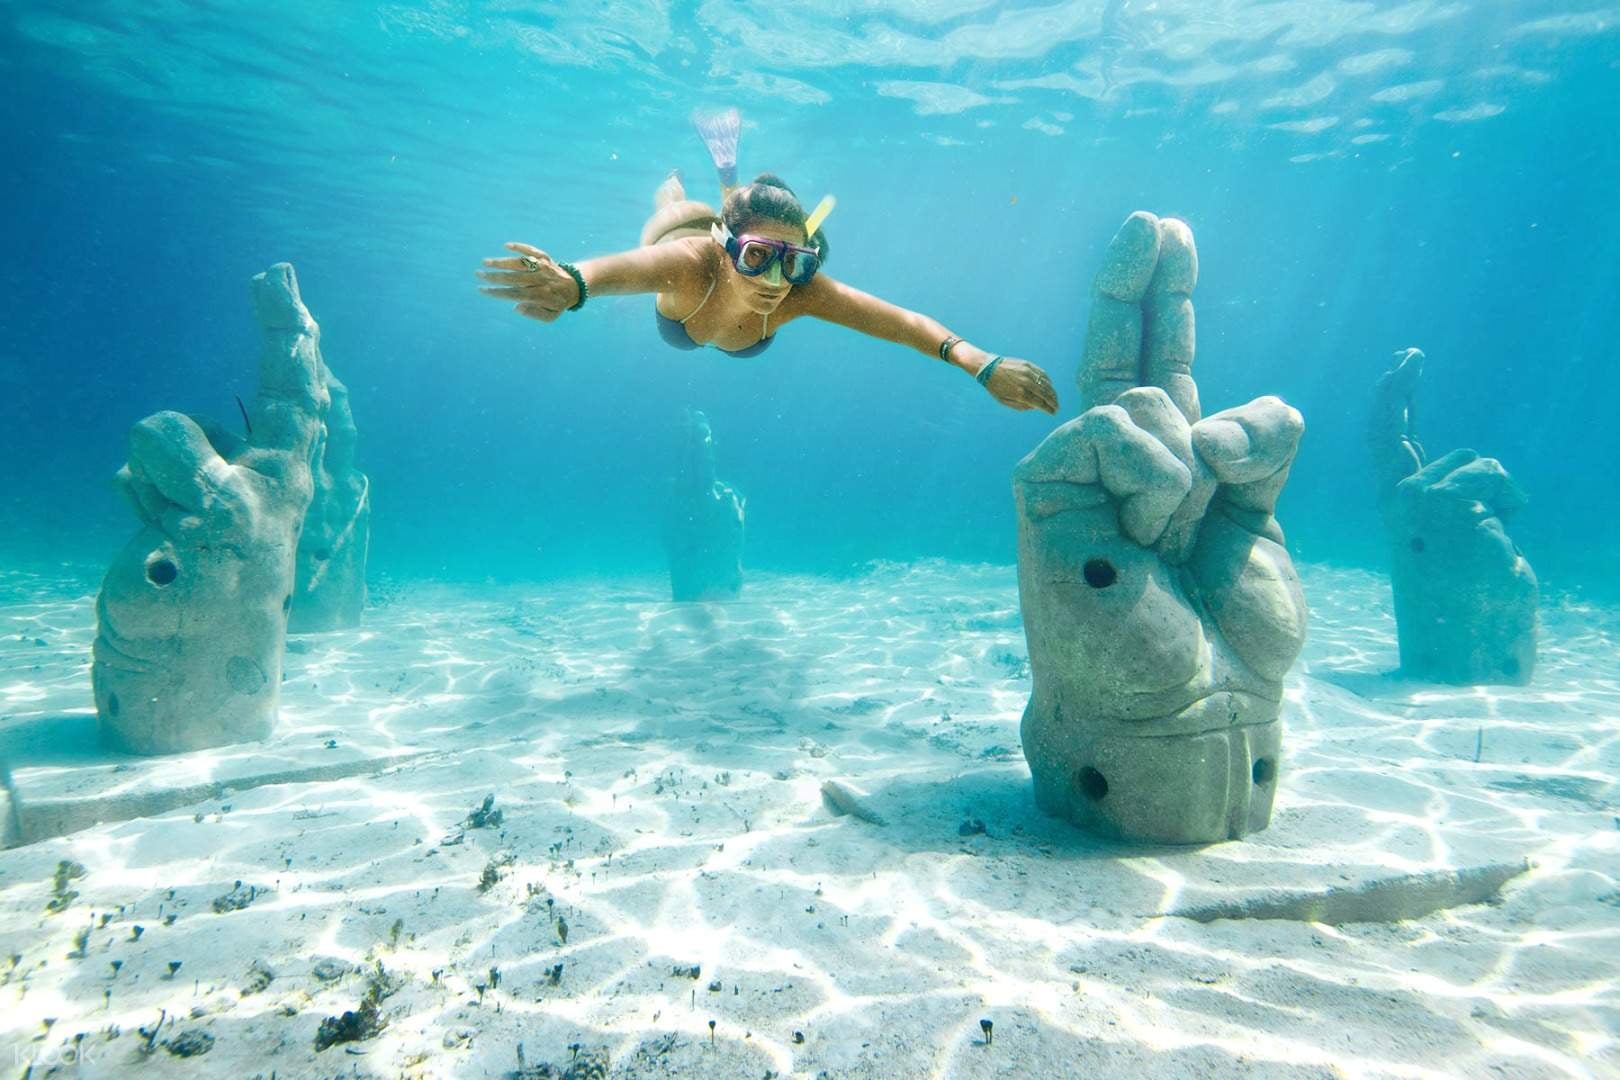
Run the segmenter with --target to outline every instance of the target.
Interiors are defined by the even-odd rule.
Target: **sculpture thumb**
[[[320,353],[318,327],[301,300],[296,276],[290,263],[278,263],[252,278],[252,297],[262,333],[259,392],[254,404],[252,419],[253,447],[290,453],[308,461],[330,402]]]

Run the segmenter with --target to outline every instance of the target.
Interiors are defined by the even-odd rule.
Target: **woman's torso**
[[[697,348],[708,344],[739,357],[758,355],[769,344],[778,328],[797,314],[792,290],[775,311],[763,316],[747,308],[725,286],[723,278],[725,269],[718,250],[709,238],[695,237],[674,242],[690,246],[694,257],[670,289],[658,294],[656,301],[659,331],[666,341],[677,348]]]

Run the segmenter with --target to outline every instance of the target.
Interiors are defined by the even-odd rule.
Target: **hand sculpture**
[[[160,412],[136,424],[130,434],[130,459],[117,478],[144,525],[110,567],[98,599],[92,680],[101,729],[109,743],[139,754],[169,753],[264,738],[275,722],[299,533],[313,493],[311,466],[328,403],[316,325],[301,301],[291,265],[280,264],[253,278],[253,297],[263,336],[259,391],[245,441],[173,412]]]
[[[1086,412],[1057,429],[1016,467],[1014,481],[1020,524],[1018,583],[1035,687],[1022,721],[1022,739],[1040,808],[1086,827],[1129,839],[1196,844],[1238,837],[1267,825],[1279,773],[1281,683],[1303,644],[1307,607],[1273,512],[1304,428],[1298,412],[1272,396],[1202,419],[1192,373],[1195,335],[1191,296],[1198,272],[1193,237],[1185,223],[1138,212],[1129,218],[1111,243],[1095,287],[1079,383]]]
[[[357,434],[345,385],[327,368],[325,380],[331,403],[325,418],[326,435],[313,461],[314,493],[298,546],[295,591],[288,629],[292,634],[358,627],[366,597],[365,575],[369,542],[369,478],[354,466]]]
[[[1498,461],[1461,448],[1428,463],[1416,435],[1412,404],[1425,357],[1419,349],[1405,349],[1377,385],[1368,431],[1381,512],[1390,540],[1392,585],[1402,674],[1454,684],[1525,683],[1532,677],[1536,655],[1537,578],[1506,530],[1504,522],[1528,500]]]
[[[665,534],[670,566],[673,598],[677,601],[737,599],[742,585],[741,556],[744,533],[744,500],[730,485],[716,479],[715,448],[709,424],[703,412],[688,413]]]

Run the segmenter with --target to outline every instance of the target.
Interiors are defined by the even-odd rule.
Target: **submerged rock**
[[[215,1040],[213,1035],[198,1029],[190,1029],[161,1044],[171,1055],[179,1057],[190,1057],[205,1054],[213,1048]]]
[[[824,802],[833,813],[842,816],[846,815],[877,826],[887,826],[887,820],[867,803],[865,799],[843,784],[833,780],[823,782],[820,790]]]
[[[1382,922],[1418,918],[1440,910],[1488,901],[1509,881],[1531,869],[1527,861],[1464,868],[1459,870],[1409,874],[1367,882],[1353,887],[1331,887],[1319,890],[1277,890],[1258,896],[1191,907],[1170,912],[1171,916],[1206,922],[1222,919],[1274,919],[1318,922],[1330,925],[1361,922]]]
[[[1203,418],[1192,374],[1197,256],[1190,228],[1178,221],[1137,212],[1115,236],[1096,279],[1079,383],[1086,412],[1054,431],[1016,467],[1013,480],[1019,519],[1019,587],[1034,689],[1022,720],[1021,737],[1041,809],[1090,829],[1134,840],[1201,844],[1239,837],[1267,826],[1279,775],[1281,682],[1303,645],[1307,611],[1302,591],[1273,511],[1304,430],[1299,413],[1273,396]]]

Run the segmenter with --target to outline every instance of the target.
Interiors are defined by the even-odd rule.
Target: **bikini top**
[[[685,350],[694,350],[704,347],[692,339],[685,327],[686,322],[698,312],[712,295],[718,283],[716,276],[702,301],[686,316],[679,320],[669,317],[654,309],[660,335],[671,346]],[[739,350],[719,350],[733,357],[748,358],[759,355],[772,343],[775,335],[766,335],[753,345]],[[768,325],[769,316],[762,317],[762,334]]]

